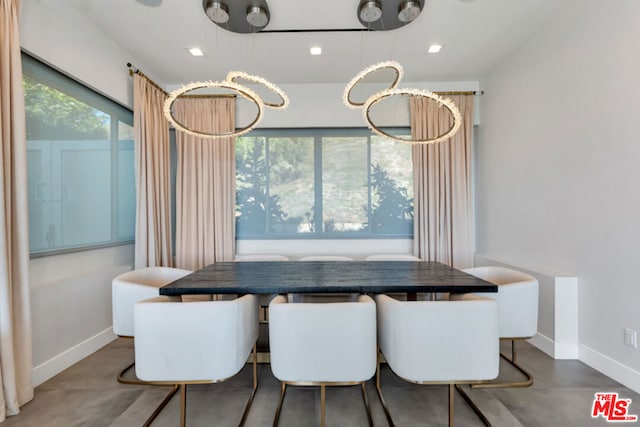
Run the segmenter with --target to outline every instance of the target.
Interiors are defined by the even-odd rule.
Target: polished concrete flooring
[[[35,389],[35,399],[24,406],[20,415],[8,418],[1,427],[72,427],[76,426],[99,427],[123,427],[140,426],[168,391],[167,387],[123,385],[116,382],[116,373],[133,359],[132,340],[118,339]],[[578,361],[556,361],[523,341],[519,346],[519,361],[533,373],[536,382],[530,388],[471,390],[470,395],[495,426],[534,426],[557,427],[609,425],[603,418],[593,419],[590,415],[595,392],[618,392],[621,398],[632,399],[629,413],[640,415],[640,396]],[[236,426],[250,390],[252,365],[247,365],[236,377],[224,383],[188,387],[187,426]],[[447,426],[447,386],[417,386],[403,382],[385,367],[382,378],[383,390],[397,426]],[[367,420],[361,396],[360,387],[331,387],[327,391],[327,426],[367,426]],[[290,387],[287,392],[280,421],[281,426],[319,426],[320,400],[319,389],[308,387]],[[259,387],[247,421],[246,426],[270,426],[278,403],[280,387],[267,364],[259,365]],[[455,416],[456,426],[478,426],[482,424],[460,396],[456,393]],[[154,423],[155,427],[177,426],[179,418],[179,400],[177,394]],[[372,379],[368,384],[368,392],[375,426],[387,425]],[[501,379],[518,378],[518,371],[503,363],[501,367]],[[639,423],[618,423],[618,425],[640,425]]]

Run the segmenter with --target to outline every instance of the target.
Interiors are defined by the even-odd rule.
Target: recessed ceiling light
[[[428,47],[428,53],[437,53],[441,51],[442,47],[442,45],[434,44]]]
[[[318,46],[314,46],[310,48],[310,54],[313,55],[321,55],[322,53],[322,48]]]
[[[204,55],[201,49],[196,47],[192,48],[188,48],[189,53],[193,56],[204,56]]]

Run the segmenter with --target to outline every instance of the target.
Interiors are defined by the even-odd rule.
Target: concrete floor
[[[37,388],[34,400],[24,406],[20,415],[8,418],[1,427],[47,427],[102,426],[123,427],[140,426],[168,391],[168,387],[123,385],[116,382],[116,373],[133,359],[132,340],[118,339]],[[473,390],[469,393],[494,426],[534,426],[557,427],[610,425],[603,418],[591,419],[591,409],[595,392],[618,392],[621,398],[632,399],[629,413],[640,415],[640,396],[578,361],[556,361],[522,341],[519,345],[519,361],[534,374],[535,383],[530,388]],[[236,426],[250,392],[252,365],[248,365],[235,377],[225,383],[188,387],[187,425],[192,427],[213,425],[220,426]],[[417,386],[401,381],[384,366],[382,378],[383,389],[396,426],[447,426],[447,386]],[[327,388],[327,426],[367,426],[367,421],[359,386]],[[280,419],[280,426],[319,426],[320,389],[308,387],[289,387]],[[266,363],[259,366],[259,387],[248,417],[246,426],[270,426],[278,403],[280,387]],[[456,393],[455,418],[456,426],[478,426],[482,424],[460,396]],[[154,423],[154,427],[177,427],[179,419],[179,400],[177,394]],[[387,426],[386,420],[372,380],[367,385],[375,426]],[[518,372],[502,362],[500,379],[518,378]],[[620,425],[640,425],[638,422]]]

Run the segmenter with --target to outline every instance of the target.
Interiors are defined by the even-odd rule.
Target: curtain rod
[[[126,64],[129,69],[129,74],[132,75],[135,73],[144,77],[155,87],[161,91],[168,96],[169,94],[159,85],[138,69],[130,63]],[[484,95],[484,91],[434,91],[435,94],[444,96],[449,95],[472,95],[479,96]],[[185,97],[206,97],[206,95],[189,95]],[[226,97],[228,96],[235,97],[235,95],[219,95],[215,97]]]
[[[472,95],[479,96],[484,95],[484,91],[441,91],[443,92],[438,91],[434,91],[433,93],[439,95]]]
[[[129,75],[137,74],[143,77],[153,86],[160,90],[165,96],[169,96],[170,94],[154,81],[130,63],[126,64],[129,69]],[[209,95],[203,94],[199,95],[198,94],[194,95],[181,95],[181,98],[236,98],[236,95],[232,94],[227,94]]]
[[[133,64],[130,63],[126,63],[127,67],[129,68],[129,73],[132,77],[134,73],[139,75],[147,79],[151,85],[155,87],[161,91],[164,95],[169,96],[169,93],[163,89],[160,85],[155,82],[137,68],[131,65]]]

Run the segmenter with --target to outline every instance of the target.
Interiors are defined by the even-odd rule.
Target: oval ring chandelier
[[[367,101],[363,109],[363,115],[364,119],[368,124],[372,131],[379,135],[398,142],[417,144],[427,144],[436,143],[450,138],[457,133],[461,125],[462,119],[461,113],[454,103],[448,98],[443,98],[438,95],[428,91],[408,88],[402,89],[388,89],[380,92],[370,97]],[[423,139],[407,139],[401,138],[386,132],[375,125],[372,121],[369,113],[372,106],[386,98],[394,96],[408,96],[423,97],[432,100],[436,102],[447,109],[452,116],[454,121],[452,126],[445,132],[432,138]]]
[[[270,91],[276,94],[282,101],[278,103],[273,103],[265,102],[263,97],[264,106],[269,108],[278,109],[286,109],[289,104],[289,100],[285,92],[269,81],[259,76],[253,75],[240,71],[231,71],[227,74],[226,81],[237,83],[237,80],[243,80],[263,85]]]
[[[288,106],[289,100],[286,94],[280,89],[272,83],[261,77],[248,74],[236,71],[231,71],[227,76],[226,80],[220,81],[193,82],[171,92],[165,101],[164,106],[164,114],[168,121],[177,129],[188,134],[199,137],[212,139],[221,138],[231,138],[243,135],[254,129],[262,119],[265,107],[277,109],[283,109]],[[256,105],[257,111],[256,116],[251,123],[241,128],[238,128],[233,131],[214,133],[195,130],[178,121],[174,115],[173,110],[173,105],[179,97],[198,89],[217,89],[215,88],[227,89],[240,95]],[[242,79],[264,85],[268,89],[275,93],[281,98],[282,102],[278,104],[269,103],[265,103],[261,97],[254,91],[245,86],[234,81],[234,79]]]
[[[347,85],[343,93],[343,102],[347,107],[355,109],[363,107],[366,103],[366,99],[363,103],[355,101],[351,98],[351,95],[357,86],[364,83],[367,77],[371,76],[378,71],[389,69],[395,71],[395,78],[388,88],[389,89],[395,89],[404,76],[404,70],[400,63],[393,61],[384,61],[366,68],[356,75]]]
[[[403,76],[403,69],[401,65],[394,61],[388,61],[370,66],[359,73],[347,84],[343,93],[343,101],[348,108],[363,108],[363,118],[373,132],[388,139],[398,142],[414,144],[430,144],[439,142],[450,138],[456,134],[461,126],[462,120],[462,116],[455,103],[448,98],[444,98],[432,92],[425,90],[409,88],[396,88]],[[370,115],[370,111],[373,106],[385,99],[394,96],[413,96],[426,98],[433,101],[446,108],[450,113],[453,119],[453,123],[447,131],[437,136],[425,139],[411,139],[401,138],[384,131],[373,123]],[[358,84],[362,83],[367,76],[374,72],[385,68],[389,68],[396,71],[396,78],[387,89],[383,90],[372,95],[363,103],[355,103],[350,99],[350,95]]]

